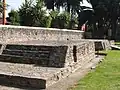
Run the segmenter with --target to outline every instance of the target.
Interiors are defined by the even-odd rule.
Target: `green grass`
[[[120,46],[120,42],[115,42],[115,45]]]
[[[120,90],[120,51],[112,50],[114,51],[108,51],[108,55],[106,56],[104,61],[100,64],[98,66],[95,71],[92,71],[81,80],[71,89],[69,90]]]

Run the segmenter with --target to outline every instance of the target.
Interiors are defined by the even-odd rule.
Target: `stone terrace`
[[[30,27],[12,26],[0,26],[0,44],[1,48],[0,53],[0,82],[1,80],[0,84],[2,85],[9,86],[22,88],[24,87],[29,88],[27,87],[44,89],[49,86],[68,76],[72,73],[73,73],[78,69],[82,67],[87,63],[91,62],[95,57],[95,46],[93,41],[85,40],[81,40],[83,37],[84,32],[80,31],[78,31],[54,29]]]
[[[32,27],[16,26],[11,26],[7,25],[9,26],[0,25],[0,42],[4,43],[11,42],[21,41],[36,40],[40,40],[42,42],[49,41],[53,40],[51,41],[59,41],[74,40],[81,40],[79,39],[83,38],[84,31],[83,33],[83,31],[71,30],[61,29],[45,28]]]

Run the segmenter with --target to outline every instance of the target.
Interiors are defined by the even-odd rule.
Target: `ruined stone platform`
[[[25,87],[38,88],[42,89],[47,87],[70,75],[70,74],[75,72],[78,69],[82,67],[87,63],[91,62],[95,57],[95,52],[94,43],[89,41],[87,42],[79,41],[81,42],[75,41],[64,41],[58,42],[54,41],[50,42],[44,42],[44,43],[38,40],[31,40],[33,41],[21,42],[16,42],[4,44],[1,44],[1,48],[3,45],[3,47],[0,57],[0,81],[4,81],[0,83],[2,85],[10,85],[16,87]],[[44,56],[44,60],[43,58]]]
[[[4,25],[0,25],[0,76],[0,85],[5,86],[12,86],[16,88],[18,88],[16,87],[22,88],[26,87],[29,90],[28,88],[33,88],[44,89],[49,86],[59,81],[75,72],[77,70],[83,67],[83,69],[86,63],[92,62],[92,61],[95,57],[95,46],[93,41],[84,40],[84,31],[70,30],[62,29],[48,28],[32,27],[16,26]]]
[[[97,51],[104,50],[110,50],[111,49],[111,45],[114,45],[115,44],[113,40],[109,40],[101,39],[82,39],[80,40],[85,42],[86,40],[86,42],[90,41],[93,42],[95,46],[95,50]]]
[[[76,41],[77,40],[82,40],[80,39],[84,38],[84,31],[74,30],[62,29],[52,28],[48,28],[34,27],[18,26],[4,25],[0,25],[0,42],[4,43],[21,41],[28,41],[35,40],[39,40],[44,42],[45,41],[63,41],[72,40]]]

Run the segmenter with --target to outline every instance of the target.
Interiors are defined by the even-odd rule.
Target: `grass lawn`
[[[115,42],[115,45],[120,46],[120,42]]]
[[[114,50],[110,51],[108,51],[108,55],[106,56],[104,61],[100,64],[97,67],[94,71],[92,71],[81,80],[69,90],[120,90],[120,51]]]

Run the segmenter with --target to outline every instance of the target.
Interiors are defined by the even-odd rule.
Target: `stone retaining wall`
[[[82,41],[78,43],[76,41],[75,45],[74,43],[68,43],[64,45],[54,44],[52,45],[54,46],[45,46],[41,45],[37,46],[33,45],[35,46],[29,45],[19,45],[19,44],[17,45],[7,44],[5,49],[3,51],[1,56],[0,54],[0,61],[16,63],[33,64],[40,65],[38,66],[55,67],[60,68],[73,64],[71,63],[76,63],[80,61],[81,62],[85,60],[83,59],[91,54],[91,53],[94,54],[95,52],[94,42],[89,42],[91,41],[86,42],[82,42]],[[94,58],[93,56],[92,58]]]
[[[116,44],[114,42],[114,40],[110,40],[100,39],[81,39],[81,41],[85,41],[88,42],[89,41],[94,42],[95,48],[96,51],[105,50],[110,50],[111,49],[111,45],[112,45]]]
[[[61,29],[45,28],[31,27],[11,26],[0,26],[0,43],[7,43],[7,45],[12,45],[9,43],[12,43],[13,47],[10,46],[3,50],[3,54],[0,56],[4,55],[3,60],[0,60],[0,62],[4,62],[2,66],[0,67],[6,67],[6,70],[2,68],[4,73],[0,72],[1,78],[2,81],[12,84],[14,84],[14,82],[18,82],[19,83],[15,83],[15,85],[28,87],[28,86],[36,88],[44,88],[49,86],[68,76],[72,73],[73,73],[78,69],[82,67],[84,67],[85,64],[91,62],[94,58],[95,60],[95,46],[93,41],[86,40],[82,40],[84,32],[80,31],[70,30]],[[34,55],[35,54],[39,52],[36,52],[41,50],[38,49],[42,49],[41,52],[42,53],[36,54],[41,56],[36,59],[37,61],[37,64],[33,62],[32,67],[28,65],[25,64],[27,63],[21,64],[16,64],[20,62],[13,62],[17,59],[13,60],[11,59],[10,61],[10,57],[14,56],[11,55],[19,56],[23,56],[23,57],[24,59],[22,60],[27,60],[24,57],[29,56],[30,58],[30,56],[34,57]],[[17,45],[32,45],[35,47],[40,46],[40,48],[30,48],[26,47],[27,48],[17,47]],[[48,55],[47,53],[48,57],[47,59],[43,60],[41,60],[40,59],[42,55],[45,57],[46,58],[45,54],[45,50],[49,52]],[[30,54],[24,51],[28,49],[32,52],[33,49],[34,53],[29,55],[27,54]],[[5,63],[7,62],[11,63],[12,61],[12,66],[16,69],[10,69],[11,64],[9,64],[9,65]],[[40,67],[45,69],[45,71],[43,71],[39,70]],[[9,53],[10,55],[8,59],[4,57],[7,56]],[[29,73],[27,73],[29,67],[33,68],[30,70],[29,68]],[[25,77],[25,81],[21,82],[17,81],[20,80],[24,80]],[[41,64],[45,64],[44,65],[39,65],[39,59]],[[21,59],[18,59],[18,61],[21,61]],[[27,57],[27,58],[29,62],[29,58]],[[31,58],[33,60],[36,58]],[[37,66],[37,69],[34,68]],[[19,75],[17,74],[19,71]],[[6,62],[5,59],[7,59]],[[45,67],[43,66],[46,65]],[[10,77],[11,79],[8,78]]]
[[[0,26],[0,42],[4,43],[9,42],[23,41],[34,40],[39,40],[44,42],[45,41],[51,41],[49,40],[56,41],[75,40],[81,40],[79,39],[83,38],[83,37],[84,32],[83,31],[71,30],[62,29],[46,28],[33,27],[17,26],[13,26],[5,25],[7,26],[1,25]]]
[[[4,60],[1,60],[2,59],[0,56],[0,62],[3,61],[0,64],[1,69],[0,76],[0,81],[3,81],[3,85],[7,84],[8,85],[18,86],[23,87],[29,87],[27,86],[34,88],[45,88],[52,85],[53,84],[58,82],[59,81],[75,72],[77,70],[84,67],[86,64],[92,62],[95,58],[95,49],[94,42],[90,41],[86,42],[81,41],[80,43],[66,43],[65,45],[61,46],[58,45],[60,44],[55,44],[52,46],[45,46],[39,47],[37,46],[33,48],[23,46],[19,47],[15,46],[9,46],[5,48],[8,50],[15,51],[15,49],[22,49],[23,51],[22,55],[23,54],[26,53],[25,50],[30,50],[30,51],[38,49],[39,52],[39,49],[44,50],[44,51],[50,49],[50,55],[48,59],[42,61],[40,62],[44,62],[41,64],[48,64],[44,67],[45,66],[41,67],[43,65],[38,65],[38,60],[37,64],[33,63],[30,64],[32,65],[22,64],[18,62],[14,62],[16,59],[12,62],[12,60],[10,60],[10,56],[5,63],[5,60],[5,58],[3,58]],[[11,53],[4,53],[4,55],[7,54],[7,55]],[[20,58],[19,60],[21,62],[23,62]],[[34,58],[31,60],[34,61]],[[17,54],[19,53],[17,52],[16,52]],[[28,62],[30,61],[28,60],[27,60]],[[6,62],[10,62],[8,63],[6,63]],[[41,59],[37,59],[39,60]],[[34,54],[33,55],[34,57]]]
[[[65,67],[60,69],[62,70],[58,72],[53,75],[53,77],[52,77],[48,80],[47,81],[47,86],[50,86],[52,83],[51,82],[55,83],[56,82],[62,79],[63,78],[64,78],[72,73],[73,73],[77,70],[83,67],[85,67],[83,66],[95,59],[95,48],[94,43],[89,41],[89,42],[82,43],[78,45],[71,47],[73,46],[69,46],[67,51],[65,63]]]

